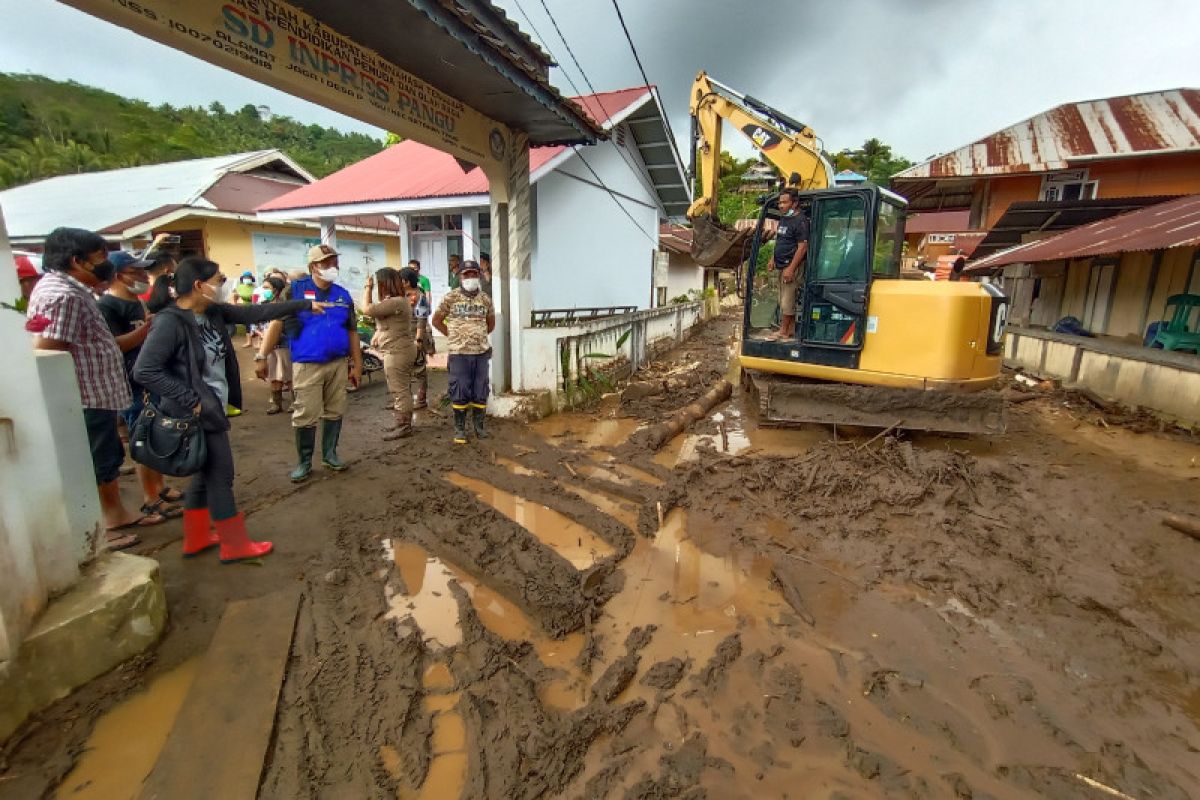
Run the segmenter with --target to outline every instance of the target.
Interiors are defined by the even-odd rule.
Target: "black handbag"
[[[187,477],[200,471],[206,459],[207,453],[205,434],[198,415],[194,414],[186,418],[178,418],[165,415],[150,399],[148,393],[144,393],[143,408],[129,432],[130,453],[133,460],[163,474],[178,477]],[[187,331],[189,357],[195,360],[192,335]]]

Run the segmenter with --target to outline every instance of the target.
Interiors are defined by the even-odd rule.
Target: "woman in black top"
[[[219,544],[222,564],[269,554],[272,543],[250,541],[243,516],[238,512],[233,493],[234,464],[228,436],[230,425],[225,414],[226,404],[241,405],[240,373],[228,330],[233,326],[272,320],[306,310],[323,314],[323,305],[306,300],[260,305],[228,305],[226,280],[217,263],[199,258],[186,258],[178,265],[174,278],[176,304],[157,313],[133,369],[134,379],[160,398],[161,413],[173,417],[197,417],[205,433],[207,456],[201,471],[194,475],[184,497],[184,557],[188,557]]]

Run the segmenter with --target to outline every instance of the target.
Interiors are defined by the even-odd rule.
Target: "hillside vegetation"
[[[384,143],[363,134],[342,132],[317,125],[306,125],[288,117],[272,115],[267,108],[246,105],[232,112],[216,101],[205,108],[153,105],[73,82],[54,81],[44,76],[0,73],[0,189],[53,176],[273,148],[279,148],[319,178],[381,150]]]

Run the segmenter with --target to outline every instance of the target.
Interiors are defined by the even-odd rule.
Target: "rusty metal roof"
[[[1151,251],[1176,247],[1200,245],[1200,195],[1190,195],[1080,226],[1051,237],[1017,246],[971,263],[967,271],[981,271],[1011,264],[1050,261],[1140,251]]]
[[[892,181],[963,176],[980,176],[1052,171],[1066,168],[1078,161],[1146,154],[1163,154],[1200,150],[1200,89],[1184,88],[1064,104],[950,152],[904,170],[893,176]]]

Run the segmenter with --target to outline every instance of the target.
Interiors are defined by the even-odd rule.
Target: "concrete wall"
[[[635,313],[563,328],[527,328],[522,333],[522,391],[550,391],[559,401],[564,379],[561,354],[563,346],[570,349],[569,365],[573,373],[580,353],[602,353],[612,357],[608,359],[589,359],[587,364],[596,370],[618,360],[632,369],[691,335],[696,326],[720,310],[715,298],[711,303],[695,302],[639,311]]]
[[[701,291],[704,286],[704,269],[689,256],[675,253],[669,253],[669,260],[667,280],[667,303],[678,296],[687,295],[691,290]]]
[[[0,308],[0,418],[0,668],[12,657],[33,620],[45,606],[49,596],[67,589],[78,579],[79,565],[93,555],[100,533],[100,511],[72,357],[66,353],[33,353],[30,336],[24,329],[24,315]],[[0,297],[10,300],[20,295],[8,241],[0,217]]]
[[[629,213],[627,217],[608,193],[594,184],[596,180],[576,155],[536,183],[535,234],[532,273],[533,309],[629,305],[644,309],[650,305],[653,253],[658,247],[658,209],[656,200],[621,154],[613,140],[594,147],[582,148],[583,155],[609,188],[621,195],[616,198]]]
[[[1005,362],[1043,378],[1060,380],[1066,388],[1085,389],[1107,400],[1151,410],[1167,418],[1189,427],[1200,426],[1200,357],[1179,353],[1170,353],[1114,343],[1010,327],[1006,336]]]

